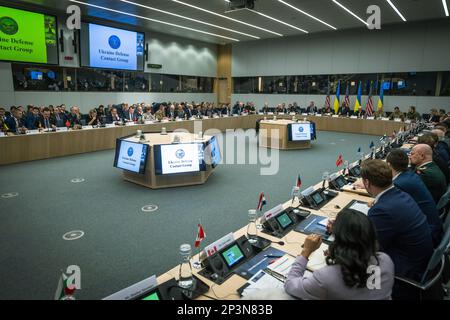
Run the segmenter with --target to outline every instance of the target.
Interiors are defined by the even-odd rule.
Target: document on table
[[[368,215],[368,210],[369,212],[370,208],[366,203],[358,202],[356,202],[350,206],[349,209],[352,209],[360,212],[366,215]]]

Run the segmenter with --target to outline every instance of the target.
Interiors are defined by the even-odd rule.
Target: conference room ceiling
[[[323,23],[297,11],[278,0],[255,0],[255,11],[245,9],[226,13],[228,4],[225,0],[68,0],[21,0],[19,1],[5,1],[13,4],[22,3],[26,7],[33,8],[44,7],[49,10],[65,11],[69,5],[75,4],[81,6],[83,15],[112,21],[135,26],[135,28],[158,32],[215,43],[234,43],[238,41],[247,41],[284,36],[303,35],[308,36],[302,30],[306,31],[310,34],[322,32],[338,32],[342,30],[360,28],[366,28],[365,24],[347,12],[331,0],[282,0],[323,21]],[[392,24],[404,24],[422,20],[449,19],[445,13],[442,0],[391,0],[408,22],[403,21],[386,0],[337,0],[343,5],[365,21],[369,15],[365,12],[370,5],[378,5],[381,9],[381,18],[382,26]],[[234,19],[234,21],[198,9],[191,6],[205,9]],[[172,13],[177,16],[143,7],[138,4]],[[287,24],[270,19],[266,16],[276,19]],[[219,26],[230,30],[221,29],[215,26]],[[165,24],[157,21],[169,23],[172,25]]]

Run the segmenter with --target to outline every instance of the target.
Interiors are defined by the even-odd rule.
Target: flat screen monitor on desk
[[[154,300],[159,301],[157,300],[162,300],[160,294],[159,290],[157,289],[154,290],[146,294],[139,298],[139,300]]]
[[[178,144],[156,145],[154,147],[155,171],[155,175],[163,175],[187,173],[192,173],[206,170],[204,158],[204,143],[186,143],[184,144]]]
[[[227,264],[227,266],[231,268],[244,258],[244,254],[243,253],[237,244],[235,244],[228,249],[223,252],[222,251],[222,256]]]
[[[310,123],[293,123],[288,125],[288,129],[289,141],[310,141],[311,139],[311,127]]]
[[[149,145],[118,139],[117,138],[116,145],[116,151],[115,156],[114,167],[135,173],[144,174],[146,166],[147,161],[147,157],[149,149]]]
[[[317,205],[321,204],[325,199],[323,198],[321,193],[317,192],[311,195],[312,198],[316,204]]]
[[[221,154],[220,149],[218,145],[217,139],[214,135],[206,145],[205,152],[205,158],[207,159],[208,163],[212,165],[212,167],[215,167],[220,164],[221,160]]]
[[[277,216],[276,219],[282,228],[285,229],[289,226],[293,224],[293,222],[292,220],[286,212],[282,214]]]

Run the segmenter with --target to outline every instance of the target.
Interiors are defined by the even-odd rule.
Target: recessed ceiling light
[[[315,20],[335,30],[337,30],[337,28],[331,25],[316,17],[294,6],[293,5],[286,2],[282,0],[277,0],[281,3],[292,8],[293,9]]]
[[[391,0],[386,0],[389,4],[400,17],[405,23],[407,21],[397,8],[392,2]]]
[[[359,17],[354,13],[346,7],[340,3],[336,0],[332,0],[332,1],[346,11],[357,19],[363,23],[367,26],[369,25],[368,23]]]
[[[443,5],[445,13],[446,16],[449,17],[449,12],[446,0],[442,0]]]
[[[250,11],[267,18],[282,24],[294,29],[298,30],[305,33],[308,33],[308,31],[302,29],[292,25],[280,20],[265,14],[261,13],[261,12],[250,9],[247,9]]]
[[[159,12],[170,15],[202,24],[218,28],[232,32],[240,34],[257,39],[260,39],[260,37],[254,36],[246,33],[231,29],[220,26],[202,21],[197,19],[195,19],[181,15],[170,12],[152,7],[141,4],[126,0],[119,0],[122,1],[122,2],[141,7],[151,10]]]
[[[284,36],[281,34],[273,31],[257,26],[238,20],[212,11],[187,3],[177,0],[171,0],[173,1],[180,4],[205,12],[224,18],[235,22],[249,26],[278,36]]]
[[[80,4],[104,10],[121,14],[138,18],[150,21],[159,23],[176,27],[196,32],[214,36],[227,39],[238,42],[240,40],[220,35],[196,29],[183,26],[163,21],[146,17],[141,16],[125,12],[109,8],[96,5],[76,0],[68,0],[71,2]]]

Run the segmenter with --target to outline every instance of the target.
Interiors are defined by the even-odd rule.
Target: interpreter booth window
[[[199,86],[198,87],[198,92],[209,93],[213,93],[213,85],[214,81],[213,78],[209,77],[198,77]]]
[[[182,92],[181,89],[180,75],[169,75],[163,74],[161,75],[162,87],[162,91],[160,92]]]
[[[307,84],[308,92],[308,94],[327,94],[328,92],[329,83],[329,79],[328,75],[316,75],[314,76],[305,76],[305,80]]]
[[[356,95],[358,90],[359,82],[359,75],[353,74],[348,74],[346,75],[339,76],[340,80],[341,78],[341,94],[345,96],[348,86],[349,94],[350,95]]]
[[[288,92],[291,94],[300,94],[301,92],[301,85],[303,78],[302,76],[289,76],[287,77],[288,87]]]
[[[127,92],[149,92],[150,88],[149,87],[149,74],[133,72],[124,72],[124,91]]]
[[[275,92],[274,93],[282,94],[286,94],[288,93],[287,88],[287,77],[283,76],[277,76],[279,77],[274,77],[274,82],[275,88],[274,86]]]
[[[63,80],[64,90],[67,91],[77,91],[77,83],[76,79],[77,75],[77,69],[73,68],[63,68]]]
[[[394,73],[384,76],[390,80],[391,86],[391,90],[390,94],[397,96],[435,96],[436,90],[437,72],[422,72],[418,73],[414,72],[405,72],[403,73]]]
[[[78,91],[94,92],[99,91],[112,91],[112,81],[115,81],[111,77],[111,72],[109,71],[98,69],[89,69],[81,68],[77,70],[77,85]]]
[[[199,84],[198,77],[194,76],[181,76],[181,90],[182,92],[186,92],[193,93],[200,92],[199,88]]]
[[[450,96],[450,72],[442,72],[442,78],[441,82],[440,95],[443,96]]]
[[[150,76],[150,91],[153,92],[162,92],[163,81],[162,80],[162,75],[157,73],[151,73]]]
[[[268,76],[264,77],[262,77],[263,89],[263,93],[271,94],[277,92],[276,83],[274,77]]]
[[[254,93],[258,93],[260,92],[259,88],[258,83],[261,82],[261,92],[263,92],[262,83],[262,78],[252,77],[238,77],[233,79],[234,85],[234,93],[241,94]],[[261,79],[261,81],[258,80]]]
[[[63,72],[63,68],[51,66],[43,66],[23,64],[12,64],[12,68],[14,89],[17,91],[64,91]]]

